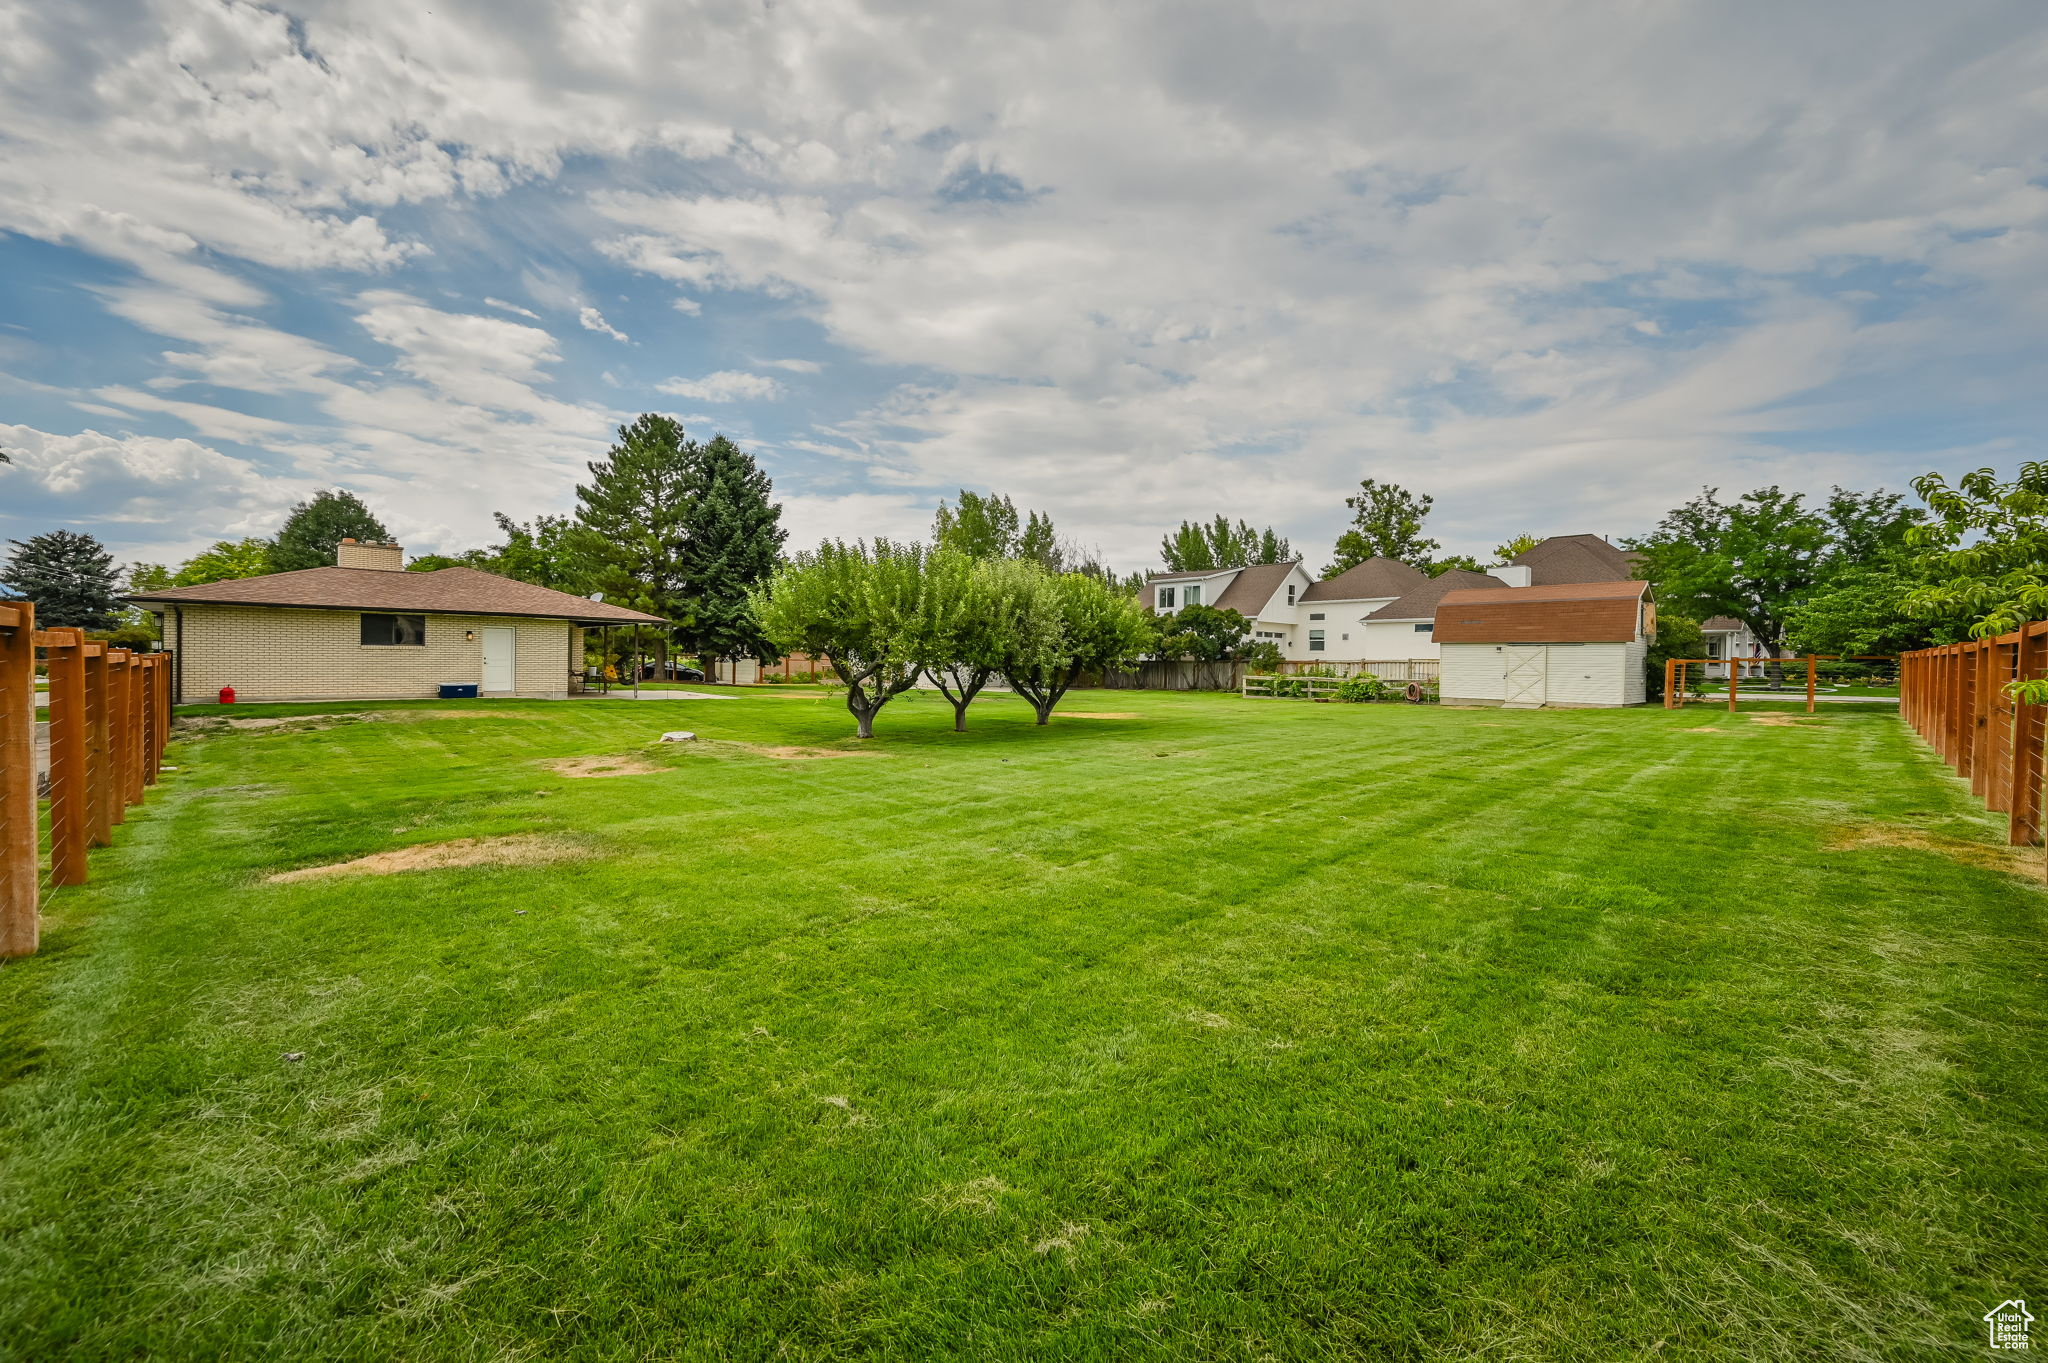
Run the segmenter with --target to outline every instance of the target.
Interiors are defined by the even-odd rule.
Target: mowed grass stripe
[[[224,734],[180,746],[176,773],[53,916],[54,954],[0,971],[0,1017],[38,1054],[0,1095],[0,1350],[80,1356],[996,1357],[1927,1357],[1976,1347],[1977,1314],[2038,1271],[2041,891],[1919,849],[1821,850],[1844,822],[1996,833],[1886,715],[1848,715],[1792,730],[1712,714],[1440,711],[1111,692],[1069,702],[1142,719],[1031,721],[1013,699],[977,706],[967,735],[928,697],[885,710],[871,757],[788,763],[716,747],[655,752],[661,774],[567,781],[541,761],[639,751],[667,727],[757,745],[842,746],[851,723],[829,700],[479,706],[477,715]],[[423,842],[534,831],[582,840],[585,860],[271,886],[268,872]]]

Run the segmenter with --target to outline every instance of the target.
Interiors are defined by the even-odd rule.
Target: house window
[[[362,645],[377,646],[425,646],[425,616],[421,614],[366,614],[360,616],[360,641]]]
[[[1189,606],[1201,604],[1202,600],[1202,588],[1200,584],[1190,584],[1184,588],[1184,603]]]
[[[1175,600],[1176,592],[1174,587],[1161,587],[1158,593],[1158,605],[1160,610],[1171,610],[1175,608]]]
[[[1430,633],[1433,629],[1433,623],[1418,623],[1413,626],[1414,632],[1421,633]]]
[[[1296,604],[1297,590],[1297,584],[1289,584],[1287,588],[1287,603],[1290,607]]]
[[[1310,621],[1320,621],[1325,619],[1325,614],[1321,613],[1311,613],[1309,617]]]
[[[1325,633],[1321,630],[1310,630],[1308,636],[1308,651],[1325,651]]]

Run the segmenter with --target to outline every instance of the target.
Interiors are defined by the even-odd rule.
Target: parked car
[[[673,681],[700,682],[704,681],[704,674],[701,669],[673,662],[663,664],[650,662],[643,665],[640,679],[644,681],[659,679]]]

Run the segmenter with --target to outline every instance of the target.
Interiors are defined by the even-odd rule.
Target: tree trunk
[[[1036,723],[1041,726],[1047,725],[1055,704],[1057,700],[1050,699],[1043,701],[1032,701],[1037,716]]]
[[[963,695],[956,699],[951,698],[955,714],[955,723],[954,732],[966,732],[966,719],[971,697]]]

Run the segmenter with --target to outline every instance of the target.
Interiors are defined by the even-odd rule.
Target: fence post
[[[30,955],[37,949],[39,876],[37,795],[34,769],[35,687],[34,607],[26,601],[0,607],[0,958]]]
[[[2029,845],[2042,839],[2041,814],[2044,733],[2043,708],[2016,698],[2013,709],[2010,783],[2008,791],[2009,842],[2014,845]],[[2048,674],[2048,622],[2023,626],[2018,635],[2015,681],[2030,681]]]
[[[93,846],[109,846],[113,819],[114,760],[112,742],[112,657],[104,643],[86,647],[86,678],[88,730],[87,801],[89,812],[89,843]]]
[[[87,880],[87,848],[90,836],[89,743],[90,718],[86,698],[86,644],[83,629],[72,628],[49,632],[68,636],[70,644],[49,644],[51,789],[50,798],[52,884],[79,885]]]
[[[129,737],[128,676],[131,656],[127,650],[109,648],[107,652],[108,665],[105,703],[108,725],[105,801],[106,819],[110,826],[124,823],[131,756]]]

